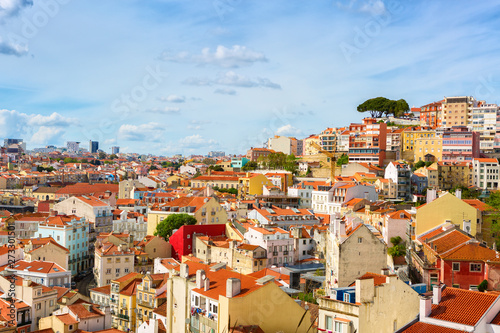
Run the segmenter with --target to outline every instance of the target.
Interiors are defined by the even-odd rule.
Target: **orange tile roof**
[[[430,316],[428,317],[466,325],[475,326],[491,305],[497,298],[496,295],[487,294],[479,292],[455,288],[447,287],[442,293],[441,302],[436,305],[432,305],[432,310]]]
[[[69,310],[76,315],[81,319],[85,319],[104,316],[104,313],[96,306],[92,304],[84,302],[79,303],[73,304],[68,306]],[[85,305],[83,304],[87,304],[87,308]]]
[[[411,217],[411,216],[407,211],[403,210],[399,210],[392,213],[388,214],[388,217],[393,219],[410,219]],[[404,216],[405,217],[401,218],[401,214],[404,214]]]
[[[496,209],[489,205],[477,199],[462,199],[462,200],[471,206],[483,212],[484,211],[491,211],[496,210]]]
[[[120,294],[123,295],[127,296],[131,296],[136,294],[137,286],[142,283],[142,276],[141,278],[137,278],[132,281],[120,291]]]
[[[66,270],[60,266],[52,262],[44,261],[35,261],[29,262],[22,260],[18,260],[11,268],[7,265],[0,268],[3,270],[7,267],[12,270],[25,271],[41,273],[51,273],[66,272]]]
[[[110,289],[111,285],[104,285],[106,286],[98,287],[90,289],[90,291],[94,291],[95,292],[109,295],[110,293]]]
[[[458,330],[450,328],[434,325],[421,322],[418,322],[401,332],[402,333],[462,333],[465,331],[461,330]]]
[[[104,202],[93,196],[76,196],[76,198],[77,198],[83,202],[93,207],[101,207],[110,206]]]
[[[494,158],[474,158],[475,161],[486,163],[498,163],[498,160]]]
[[[458,230],[453,230],[449,232],[443,232],[440,230],[435,238],[430,234],[425,235],[419,239],[424,245],[429,247],[433,251],[440,255],[444,255],[449,251],[456,248],[461,245],[469,241],[472,238]],[[430,242],[432,243],[432,247],[430,246]]]
[[[479,261],[489,261],[500,262],[500,259],[497,255],[495,251],[484,246],[478,243],[466,243],[451,251],[441,256],[442,259],[449,260],[456,260]]]
[[[387,280],[387,276],[385,275],[374,273],[368,272],[366,273],[360,277],[356,278],[361,280],[372,279],[373,277],[374,281],[374,285],[377,286],[384,284]],[[355,286],[356,282],[354,281],[350,286],[350,287]]]
[[[77,324],[78,322],[74,317],[69,314],[63,314],[61,315],[56,315],[56,319],[57,318],[62,321],[65,325],[70,325]]]

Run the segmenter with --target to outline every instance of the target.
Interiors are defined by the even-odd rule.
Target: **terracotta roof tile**
[[[432,310],[429,317],[446,321],[453,322],[460,324],[475,326],[491,305],[497,298],[496,295],[487,294],[479,292],[455,288],[447,287],[442,293],[441,302],[436,305],[432,305]]]
[[[462,333],[465,331],[461,330],[458,330],[450,328],[429,324],[421,322],[418,322],[401,332],[402,333]]]

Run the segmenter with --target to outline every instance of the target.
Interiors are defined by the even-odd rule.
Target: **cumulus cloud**
[[[0,137],[15,137],[24,138],[28,143],[41,144],[49,144],[60,143],[62,135],[64,134],[68,126],[77,126],[79,122],[75,119],[65,117],[55,112],[48,116],[39,114],[27,114],[12,110],[0,110]]]
[[[176,107],[164,107],[160,108],[154,108],[148,109],[145,111],[151,113],[168,114],[176,114],[180,113],[180,108]]]
[[[163,136],[164,132],[164,126],[158,123],[150,122],[150,123],[138,125],[126,124],[121,125],[118,131],[119,138],[128,141],[149,141],[151,142],[160,141]]]
[[[209,47],[202,49],[201,54],[191,54],[185,51],[176,54],[172,54],[165,52],[162,54],[161,59],[172,62],[183,63],[189,63],[199,65],[211,65],[224,68],[234,68],[250,66],[258,62],[267,62],[268,60],[263,53],[257,52],[247,48],[246,46],[235,45],[231,48],[220,45],[212,52]]]
[[[107,145],[116,144],[117,140],[114,138],[110,138],[112,139],[108,139],[104,141],[104,144]]]
[[[161,97],[158,99],[165,102],[178,103],[184,103],[185,101],[185,97],[183,96],[174,95],[170,95],[166,97]]]
[[[0,22],[1,22],[6,18],[12,17],[18,15],[20,11],[24,9],[33,5],[33,1],[31,0],[0,0]]]
[[[260,78],[252,79],[248,77],[238,74],[233,71],[229,71],[219,75],[215,80],[211,80],[203,78],[189,78],[183,81],[183,84],[198,86],[202,86],[221,85],[239,87],[247,88],[260,87],[275,89],[281,89],[280,85],[273,82],[266,78]]]
[[[215,140],[211,139],[206,139],[202,137],[202,136],[198,134],[193,134],[195,135],[188,136],[183,138],[179,140],[178,145],[182,148],[196,148],[213,147],[218,145],[218,144]]]
[[[28,46],[26,45],[16,44],[6,41],[4,41],[1,37],[0,40],[0,54],[9,55],[13,55],[19,57],[26,55],[28,52]]]
[[[289,124],[287,125],[285,125],[277,129],[276,134],[282,136],[298,136],[302,134],[302,132],[301,130],[296,128]]]
[[[234,95],[236,95],[236,90],[228,88],[219,88],[214,91],[215,94]]]
[[[40,126],[37,132],[35,132],[31,138],[30,142],[36,144],[41,144],[41,145],[45,144],[49,142],[55,142],[57,138],[61,136],[64,132],[62,128],[46,126]]]

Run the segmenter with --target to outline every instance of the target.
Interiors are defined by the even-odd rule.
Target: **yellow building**
[[[318,135],[312,135],[302,141],[304,142],[303,146],[303,155],[315,155],[319,153],[319,151],[311,145],[313,144],[311,143],[317,143],[315,144],[320,145],[320,140]]]
[[[481,215],[480,211],[450,193],[445,193],[444,195],[427,204],[418,207],[416,212],[415,235],[420,235],[447,222],[455,225],[475,237],[476,233],[480,231],[480,225],[478,231],[478,223],[481,219]]]
[[[414,161],[416,162],[420,161],[429,162],[427,161],[433,162],[442,161],[442,138],[437,136],[429,138],[419,138],[414,141]]]
[[[423,130],[420,128],[411,127],[404,130],[401,134],[401,146],[402,154],[401,158],[406,160],[410,160],[414,158],[415,145],[419,139],[430,139],[437,138],[436,132],[433,130]]]
[[[132,272],[115,280],[111,281],[110,294],[110,301],[112,317],[112,327],[127,332],[128,330],[135,331],[136,317],[135,311],[136,307],[136,299],[137,285],[142,282],[142,275],[138,273]]]
[[[432,188],[436,189],[439,188],[438,165],[437,163],[433,163],[433,164],[427,167],[422,167],[414,171],[416,172],[413,173],[419,173],[427,177],[428,181],[428,188]]]
[[[136,302],[137,308],[137,321],[136,326],[138,327],[145,321],[151,320],[153,317],[153,311],[161,305],[166,302],[166,295],[164,292],[166,288],[166,281],[168,278],[168,274],[145,274],[141,283],[137,285],[137,298]]]
[[[458,185],[461,185],[467,187],[473,185],[473,170],[469,164],[465,162],[458,162],[454,163],[448,162],[437,162],[438,182],[438,187],[442,190],[449,190],[453,188]]]
[[[239,180],[238,192],[238,196],[243,198],[249,195],[255,196],[263,194],[263,186],[273,186],[274,184],[264,175],[259,173],[251,174],[247,173],[245,177],[240,177]]]

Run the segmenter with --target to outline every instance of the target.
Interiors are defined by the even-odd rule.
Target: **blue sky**
[[[292,135],[301,138],[321,132],[326,127],[341,126],[360,121],[362,115],[356,112],[356,106],[368,98],[383,96],[394,99],[404,98],[412,106],[419,106],[451,95],[469,95],[497,104],[500,94],[500,6],[492,1],[399,1],[393,0],[271,1],[224,0],[198,1],[150,0],[81,1],[71,0],[0,0],[0,137],[25,138],[29,149],[50,144],[62,146],[68,141],[97,140],[107,153],[114,144],[124,151],[163,155],[205,153],[211,150],[222,150],[228,153],[244,153],[250,146],[259,146],[274,134]]]

